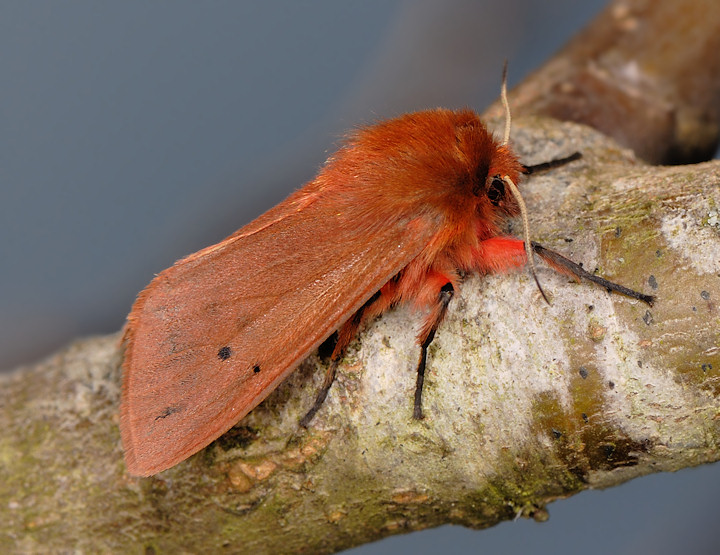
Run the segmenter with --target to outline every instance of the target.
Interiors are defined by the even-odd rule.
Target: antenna
[[[531,273],[540,292],[545,301],[549,304],[550,303],[539,281],[534,261],[532,244],[530,239],[529,224],[526,207],[520,192],[517,187],[507,174],[501,178],[508,187],[515,198],[519,207],[523,223],[524,235],[524,242],[526,254]],[[507,77],[508,65],[506,59],[503,68],[501,91],[501,98],[506,114],[505,128],[502,146],[508,145],[509,141],[511,125],[511,114],[509,104],[507,97]]]
[[[506,117],[504,134],[502,144],[503,147],[509,143],[511,124],[511,114],[507,96],[507,80],[508,64],[506,59],[503,66],[501,90],[501,98],[503,106],[505,110]]]
[[[550,303],[538,279],[533,256],[534,253],[530,239],[529,232],[529,223],[525,204],[520,192],[509,176],[505,175],[502,179],[508,187],[518,203],[523,223],[524,233],[524,242],[526,254],[531,273],[541,294],[546,302]]]

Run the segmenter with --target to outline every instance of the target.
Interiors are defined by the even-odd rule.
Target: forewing
[[[125,371],[121,409],[121,431],[129,472],[148,476],[174,465],[213,441],[257,405],[305,358],[373,294],[422,250],[433,233],[430,220],[401,214],[375,214],[374,222],[362,208],[338,210],[338,202],[322,196],[300,208],[289,199],[224,241],[190,256],[158,275],[138,299],[130,315],[126,337]]]

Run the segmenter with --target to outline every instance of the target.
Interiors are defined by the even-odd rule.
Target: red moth
[[[586,278],[649,303],[653,299],[591,275],[567,259],[528,240],[524,204],[514,184],[526,169],[508,147],[509,113],[504,142],[496,142],[474,111],[437,109],[400,116],[354,132],[339,151],[329,159],[316,178],[275,207],[219,243],[191,255],[159,274],[137,299],[127,320],[120,428],[129,473],[144,476],[160,472],[191,456],[227,431],[257,405],[335,330],[339,335],[324,386],[302,424],[306,426],[321,405],[331,385],[338,361],[361,323],[398,304],[409,303],[424,311],[424,321],[417,336],[420,347],[414,417],[422,418],[421,401],[426,351],[464,272],[498,272],[531,263],[533,250],[560,271]],[[526,241],[499,234],[503,218],[523,212]]]

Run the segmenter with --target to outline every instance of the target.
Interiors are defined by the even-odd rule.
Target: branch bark
[[[720,6],[716,0],[618,0],[612,3],[587,27],[550,60],[510,93],[509,99],[515,115],[542,115],[586,124],[602,131],[623,145],[633,149],[639,157],[656,164],[694,163],[712,158],[720,141]],[[496,102],[490,111],[495,116],[502,115],[502,107]]]
[[[80,341],[41,364],[1,378],[0,542],[21,551],[78,549],[123,552],[139,549],[250,552],[332,552],[391,534],[449,523],[481,528],[519,515],[545,519],[545,503],[589,488],[608,487],[650,472],[676,469],[719,459],[720,297],[720,162],[668,169],[645,166],[600,134],[574,124],[537,119],[517,123],[513,140],[524,161],[531,164],[582,149],[584,159],[524,184],[538,240],[619,282],[658,295],[655,308],[541,270],[541,278],[552,295],[552,307],[544,304],[526,273],[468,279],[454,302],[431,350],[424,402],[426,421],[411,420],[416,356],[414,314],[399,308],[369,326],[349,352],[326,403],[308,432],[299,435],[297,421],[312,402],[324,372],[323,362],[314,356],[231,432],[191,459],[151,479],[134,479],[125,474],[117,425],[121,357],[117,335]]]

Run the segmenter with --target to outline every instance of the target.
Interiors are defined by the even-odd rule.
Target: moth
[[[529,265],[536,281],[533,252],[557,269],[651,304],[653,298],[595,276],[561,255],[529,241],[526,207],[516,186],[521,175],[577,159],[577,155],[532,168],[521,164],[509,146],[510,119],[503,77],[503,98],[507,113],[505,137],[498,142],[473,110],[437,109],[408,114],[356,130],[309,183],[229,237],[183,259],[159,274],[137,298],[128,319],[124,337],[125,349],[120,428],[128,472],[142,477],[160,472],[191,456],[231,428],[282,382],[310,354],[335,331],[338,337],[323,387],[301,424],[307,427],[330,389],[339,360],[362,323],[403,302],[417,307],[424,316],[417,339],[420,349],[413,417],[422,418],[422,393],[427,351],[464,274],[498,272]],[[525,231],[524,241],[501,233],[504,220],[522,214]]]

